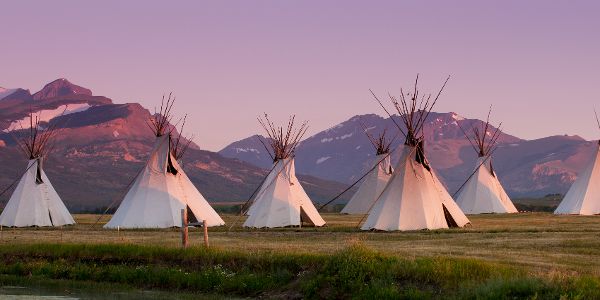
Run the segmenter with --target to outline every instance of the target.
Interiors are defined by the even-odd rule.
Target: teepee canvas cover
[[[46,129],[41,129],[41,125],[38,118],[31,113],[30,118],[31,124],[29,137],[17,141],[19,145],[28,156],[29,160],[27,168],[16,188],[9,200],[0,217],[0,225],[11,227],[46,226],[61,226],[75,223],[73,219],[43,170],[42,165],[43,157],[48,154],[48,144],[55,132],[54,127],[49,125]]]
[[[256,228],[268,228],[292,226],[299,226],[306,223],[316,226],[323,226],[325,222],[320,215],[298,180],[295,174],[294,151],[308,127],[305,122],[298,130],[293,130],[294,117],[291,117],[286,132],[281,127],[277,129],[265,114],[265,121],[258,120],[270,136],[271,150],[266,147],[274,161],[274,166],[255,196],[248,212],[248,218],[242,226]]]
[[[456,204],[433,172],[429,170],[415,159],[417,148],[405,145],[400,156],[400,160],[383,192],[374,205],[361,229],[366,230],[374,229],[387,231],[402,230],[436,229],[454,227],[462,227],[469,223],[468,219]]]
[[[326,223],[321,217],[310,199],[296,177],[295,173],[294,158],[287,158],[276,162],[275,168],[271,171],[263,185],[257,194],[255,202],[251,208],[248,218],[244,224],[245,227],[266,228],[293,226],[298,226],[305,222],[316,226],[322,226]]]
[[[466,214],[499,213],[517,213],[518,211],[503,188],[491,166],[490,161],[491,158],[481,157],[476,162],[477,169],[471,178],[466,183],[457,196],[456,201],[459,206]]]
[[[578,177],[575,181],[554,213],[557,214],[594,215],[600,214],[600,149],[597,149],[590,163]]]
[[[396,124],[398,128],[405,137],[405,144],[401,151],[399,162],[383,191],[376,201],[361,229],[366,230],[382,230],[386,231],[403,230],[436,229],[454,227],[462,227],[469,223],[468,219],[456,204],[433,172],[425,156],[424,147],[423,126],[429,113],[439,97],[445,84],[431,103],[431,97],[420,97],[417,88],[418,76],[413,93],[406,93],[401,90],[400,101],[391,96],[392,102],[399,113],[404,124],[405,129]],[[381,101],[373,94],[382,107]]]
[[[386,130],[376,139],[371,136],[363,125],[363,129],[376,151],[376,155],[374,164],[369,173],[361,184],[356,192],[342,210],[341,213],[346,214],[367,214],[383,190],[392,174],[391,159],[389,154],[391,141],[390,142],[386,141],[385,134]]]
[[[489,132],[490,126],[488,113],[487,121],[481,129],[473,126],[473,137],[470,137],[463,129],[463,132],[479,156],[474,172],[461,189],[455,201],[466,214],[497,213],[517,213],[518,211],[503,188],[497,177],[493,169],[491,161],[491,155],[493,147],[495,146],[500,133],[500,126],[499,125],[493,133]]]
[[[72,217],[52,185],[41,166],[41,162],[42,158],[37,158],[29,161],[27,170],[21,179],[6,206],[0,216],[0,224],[3,226],[14,227],[43,226],[61,226],[75,223]]]
[[[391,170],[390,157],[386,154],[383,154],[376,156],[375,161],[376,167],[366,177],[356,192],[342,210],[341,213],[346,214],[366,214],[369,210],[386,185],[392,174]]]
[[[172,104],[170,96],[165,109],[161,106],[161,113],[151,119],[157,138],[149,159],[144,169],[140,172],[131,186],[119,207],[111,219],[104,227],[109,228],[158,228],[181,227],[181,210],[188,208],[198,221],[206,220],[208,226],[216,226],[225,225],[223,221],[192,183],[176,160],[183,153],[176,151],[181,138],[181,131],[178,139],[174,142],[167,128],[170,121],[170,108]]]

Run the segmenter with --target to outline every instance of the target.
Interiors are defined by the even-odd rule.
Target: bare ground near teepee
[[[362,216],[353,216],[334,214],[323,214],[329,226],[321,228],[306,227],[265,230],[252,230],[241,228],[244,219],[233,215],[223,215],[227,226],[209,229],[210,247],[215,248],[250,252],[303,253],[334,253],[358,242],[378,251],[404,258],[439,257],[473,258],[511,266],[517,265],[526,268],[530,273],[545,274],[554,273],[575,275],[579,274],[600,275],[600,216],[557,216],[547,213],[524,213],[511,215],[475,215],[469,216],[473,226],[467,228],[430,231],[398,232],[363,232],[357,229]],[[3,228],[0,237],[0,245],[50,243],[87,244],[126,244],[180,247],[180,229],[144,230],[102,230],[103,221],[95,225],[98,215],[74,215],[78,225],[61,228],[27,228],[23,229]],[[202,232],[194,227],[190,232],[191,246],[202,245]],[[228,227],[235,223],[230,232]]]

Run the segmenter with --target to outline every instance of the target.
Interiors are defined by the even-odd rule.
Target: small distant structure
[[[464,134],[478,155],[474,171],[461,188],[456,198],[456,202],[465,214],[499,213],[517,213],[518,211],[505,191],[500,182],[493,168],[491,155],[496,146],[501,133],[500,129],[501,124],[491,133],[490,117],[491,111],[490,107],[486,122],[482,127],[472,127],[472,136],[463,130]]]
[[[600,214],[600,148],[600,141],[595,145],[596,150],[594,155],[590,162],[587,166],[578,176],[559,205],[554,212],[554,214],[588,215],[595,215]],[[596,120],[600,130],[600,122],[596,113]]]
[[[276,127],[265,113],[264,120],[259,117],[258,121],[268,134],[268,147],[262,140],[263,145],[273,160],[274,165],[255,195],[247,214],[249,215],[243,226],[254,228],[269,228],[293,226],[301,226],[304,222],[317,227],[326,225],[316,208],[296,177],[294,160],[295,150],[308,128],[306,121],[299,128],[294,129],[295,116],[291,116],[288,122],[287,128]]]
[[[24,227],[37,226],[41,227],[70,225],[76,223],[43,170],[43,161],[51,151],[50,143],[57,133],[56,124],[42,125],[39,117],[30,111],[30,124],[29,133],[23,138],[14,138],[29,160],[27,168],[10,198],[0,217],[0,225],[10,227]]]
[[[181,209],[187,209],[191,213],[190,219],[195,219],[199,221],[206,220],[207,226],[218,226],[226,224],[191,182],[178,162],[183,156],[192,141],[182,136],[184,121],[177,137],[172,137],[174,128],[171,124],[171,110],[175,101],[170,94],[167,99],[163,96],[160,111],[152,116],[148,124],[156,137],[155,144],[144,169],[138,174],[111,220],[103,227],[108,228],[159,228],[182,227]]]
[[[361,123],[365,134],[374,148],[376,155],[374,163],[369,173],[359,187],[357,191],[342,210],[341,213],[346,214],[367,214],[385,187],[393,172],[391,164],[390,147],[392,140],[386,139],[386,129],[377,137],[372,136],[368,131],[366,127]]]
[[[433,171],[425,155],[423,129],[427,118],[442,92],[449,78],[446,81],[436,96],[432,98],[432,95],[421,95],[418,89],[418,74],[412,93],[401,90],[400,99],[390,95],[391,101],[404,124],[404,129],[398,124],[373,92],[371,92],[377,101],[391,118],[405,138],[405,142],[400,154],[400,159],[392,175],[380,196],[378,197],[361,229],[366,230],[403,231],[407,230],[436,229],[455,227],[463,227],[470,222],[446,190]]]

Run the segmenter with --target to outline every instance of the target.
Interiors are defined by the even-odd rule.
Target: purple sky
[[[592,110],[595,105],[600,111],[600,1],[223,1],[96,1],[10,1],[2,4],[0,16],[0,87],[22,87],[37,91],[46,83],[61,77],[91,89],[97,95],[107,96],[118,102],[140,102],[147,107],[155,106],[164,92],[174,91],[178,99],[177,114],[189,113],[189,129],[195,133],[197,142],[203,149],[218,150],[230,142],[262,131],[255,118],[265,111],[281,122],[291,113],[310,121],[311,134],[343,121],[356,114],[383,113],[368,93],[369,87],[383,97],[388,91],[398,95],[399,87],[410,87],[416,73],[421,73],[422,91],[436,91],[448,74],[453,76],[435,111],[454,111],[468,118],[484,118],[490,104],[494,105],[493,120],[502,121],[505,132],[528,139],[557,134],[577,134],[589,139],[600,138]]]

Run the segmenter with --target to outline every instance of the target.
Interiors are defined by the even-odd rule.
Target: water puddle
[[[179,297],[175,294],[163,292],[147,291],[108,291],[72,290],[54,289],[50,288],[32,287],[6,286],[0,286],[0,300],[73,300],[88,299],[93,300],[116,299],[178,299]]]
[[[81,298],[55,294],[53,293],[38,291],[30,288],[14,286],[2,286],[0,289],[0,299],[13,300],[36,300],[40,299],[49,300],[77,300]]]

